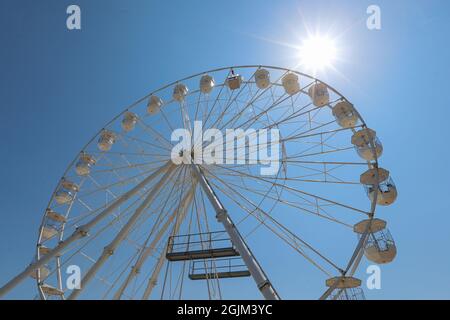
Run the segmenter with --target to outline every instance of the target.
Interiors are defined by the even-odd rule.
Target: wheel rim
[[[359,121],[357,126],[344,129],[337,125],[330,109],[339,102],[347,100],[337,91],[325,83],[330,93],[330,104],[320,107],[313,106],[307,92],[312,85],[323,82],[304,74],[283,68],[264,66],[236,66],[207,71],[176,81],[150,93],[130,106],[106,125],[87,144],[81,151],[96,158],[89,175],[80,177],[74,170],[81,155],[76,157],[63,175],[64,179],[76,183],[80,190],[74,193],[67,203],[59,204],[55,201],[60,185],[55,190],[47,208],[64,215],[66,221],[57,227],[58,235],[44,242],[43,234],[50,221],[44,214],[37,245],[54,246],[87,220],[169,160],[172,143],[168,134],[175,129],[183,127],[181,108],[186,108],[191,120],[203,120],[205,127],[232,128],[279,128],[282,141],[282,166],[275,177],[262,177],[256,173],[262,166],[241,166],[207,165],[202,166],[216,191],[230,207],[239,228],[243,229],[247,238],[264,230],[273,234],[328,277],[345,274],[353,275],[359,263],[365,240],[364,236],[347,251],[347,259],[338,263],[291,230],[285,217],[280,217],[280,210],[300,211],[311,218],[348,228],[363,218],[373,218],[376,207],[376,196],[370,201],[357,181],[366,168],[378,168],[375,145],[369,144],[375,155],[373,160],[363,161],[356,154],[350,142],[351,135],[357,130],[368,128],[356,109]],[[101,292],[86,288],[84,297],[112,298],[146,245],[152,242],[166,219],[178,209],[182,200],[193,185],[186,166],[178,166],[148,211],[155,212],[161,211],[160,215],[146,214],[119,249],[128,248],[127,253],[115,254],[121,262],[109,267],[97,276],[95,281],[108,282],[113,286]],[[49,284],[64,291],[64,268],[72,263],[88,270],[93,259],[97,259],[108,239],[117,232],[151,188],[151,183],[134,202],[126,202],[129,206],[114,213],[119,217],[99,226],[87,237],[52,261],[49,278],[36,280],[42,298],[51,298],[42,289],[43,284]],[[215,216],[206,213],[209,209],[199,188],[195,186],[191,207],[187,209],[186,218],[176,234],[207,231]],[[302,91],[289,97],[285,92],[280,78],[289,73],[297,74]],[[107,130],[114,133],[116,140],[111,150],[104,152],[97,149],[97,140]],[[161,297],[166,298],[186,297],[176,287],[174,292],[166,292],[169,274],[174,278],[171,263],[167,263]],[[270,72],[271,85],[266,89],[257,89],[254,77],[255,71],[265,69]],[[152,95],[165,98],[159,114],[149,115],[146,111],[146,102]],[[199,90],[199,79],[207,73],[217,82],[211,93],[205,94]],[[182,104],[171,98],[173,87],[185,83],[190,90]],[[209,279],[206,286],[209,298],[222,298],[219,279]],[[230,90],[224,81],[233,71],[244,76],[240,89]],[[135,129],[127,133],[120,127],[123,117],[130,112],[137,115]],[[328,198],[330,194],[346,198],[350,189],[360,188],[360,194],[352,193],[358,206]],[[145,274],[139,288],[133,292],[123,291],[121,298],[131,298],[141,295],[150,274]],[[159,256],[163,256],[169,230],[158,243]],[[344,212],[356,213],[349,220],[343,221]],[[183,265],[177,272],[185,277],[187,265]],[[153,260],[153,266],[148,265],[146,271],[154,271],[158,264]],[[344,192],[337,186],[350,188]],[[326,291],[322,297],[326,298],[331,293]],[[365,199],[365,209],[359,208]],[[37,260],[42,255],[37,249]],[[352,182],[343,178],[352,177]],[[178,211],[173,217],[181,216]],[[331,216],[329,208],[334,211]],[[201,212],[203,217],[195,214]]]

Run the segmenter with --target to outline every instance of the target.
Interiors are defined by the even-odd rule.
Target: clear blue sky
[[[382,290],[366,292],[369,298],[439,298],[450,299],[450,227],[448,123],[450,116],[450,98],[448,87],[450,46],[448,42],[450,31],[450,4],[447,0],[387,1],[375,0],[317,1],[102,1],[72,0],[19,1],[1,0],[0,5],[0,64],[1,132],[0,237],[0,286],[28,264],[33,256],[39,223],[52,191],[66,167],[84,144],[108,121],[131,102],[166,83],[195,73],[221,66],[259,64],[291,67],[297,64],[295,50],[279,43],[299,44],[306,35],[305,25],[338,35],[341,59],[335,65],[339,73],[331,70],[318,74],[320,78],[334,86],[356,105],[369,125],[375,128],[385,147],[382,164],[391,171],[399,189],[399,199],[384,215],[398,245],[398,256],[394,263],[383,267]],[[82,11],[82,31],[66,30],[66,9],[69,4],[78,4]],[[379,32],[366,29],[366,7],[374,3],[381,7],[382,28]],[[30,297],[22,286],[10,297]]]

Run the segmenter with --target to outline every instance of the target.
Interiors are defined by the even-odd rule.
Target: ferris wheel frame
[[[134,194],[143,186],[160,174],[167,174],[167,170],[171,171],[169,163],[168,166],[154,172],[143,180],[141,183],[115,201],[107,208],[88,223],[76,229],[74,233],[64,240],[64,229],[59,235],[59,244],[48,253],[40,258],[39,248],[42,238],[42,232],[45,222],[45,213],[39,228],[41,231],[38,237],[36,254],[38,259],[13,279],[0,289],[0,296],[5,294],[33,272],[37,272],[36,281],[39,291],[41,297],[45,299],[45,295],[42,291],[39,273],[41,267],[54,258],[68,246],[72,243],[88,235],[89,229],[112,212],[116,208]],[[327,88],[343,99],[343,101],[348,101],[343,95],[331,86],[324,82],[312,76],[290,69],[272,66],[260,65],[243,65],[218,68],[195,74],[170,83],[151,92],[130,105],[110,121],[89,140],[81,150],[84,150],[98,138],[102,131],[136,106],[147,100],[152,96],[166,89],[188,80],[198,77],[205,74],[212,74],[220,71],[246,69],[257,69],[264,68],[276,70],[287,73],[292,73],[319,83],[325,84]],[[370,222],[362,234],[346,266],[320,298],[325,299],[329,297],[332,291],[338,287],[340,279],[353,276],[357,269],[360,263],[364,253],[364,247],[367,240],[372,220],[374,219],[376,210],[378,193],[376,191],[371,200],[371,205],[368,217]],[[374,143],[371,139],[369,142],[373,155],[373,160],[368,160],[367,163],[370,168],[378,169],[378,157]],[[211,187],[198,166],[193,167],[201,184],[205,191]],[[218,216],[224,209],[220,207],[221,205],[220,200],[214,198],[214,191],[211,189],[210,193],[206,192],[213,206],[216,206]],[[266,299],[273,298],[278,300],[279,296],[272,289],[271,293],[263,294]],[[355,111],[363,129],[368,128],[364,120],[356,108]],[[70,163],[63,175],[63,178],[75,164],[79,157],[79,152],[74,160]],[[53,192],[47,207],[49,207],[57,192],[60,184],[59,182]],[[380,182],[380,178],[377,170],[375,170],[375,181]],[[255,266],[249,265],[249,261],[246,261],[247,267],[254,270]],[[94,269],[87,277],[91,277],[96,273]],[[271,85],[280,85],[280,84],[271,82]],[[76,298],[77,294],[72,294],[72,298]],[[233,240],[240,238],[235,235]],[[239,251],[244,251],[245,245]],[[147,200],[151,202],[151,195]],[[118,237],[117,244],[121,241]],[[262,282],[260,278],[257,282]]]

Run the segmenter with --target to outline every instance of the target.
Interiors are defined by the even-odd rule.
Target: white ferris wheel
[[[364,297],[360,280],[354,276],[363,257],[379,264],[392,262],[396,254],[396,247],[383,219],[375,218],[376,206],[388,206],[395,201],[398,192],[387,169],[380,168],[378,160],[384,150],[375,131],[367,126],[355,106],[330,86],[311,76],[283,68],[264,66],[235,66],[207,71],[176,81],[150,93],[130,106],[101,129],[85,146],[68,167],[52,195],[39,228],[35,257],[29,266],[0,289],[1,297],[25,279],[34,278],[39,299],[225,299],[239,297],[239,292],[256,292],[255,297],[280,300],[286,292],[296,292],[297,282],[285,280],[299,277],[319,279],[309,298],[332,299],[356,299]],[[268,164],[251,162],[241,157],[253,154],[247,144],[226,146],[237,157],[235,163],[200,163],[189,161],[175,164],[171,157],[175,143],[170,136],[178,127],[192,130],[195,121],[201,121],[204,131],[211,127],[225,133],[225,129],[238,128],[251,135],[253,130],[278,129],[280,147],[276,155],[279,168],[275,174],[262,175],[260,170]],[[81,269],[81,287],[68,290],[65,283],[66,268],[72,264]],[[179,152],[182,159],[195,157],[196,148]]]

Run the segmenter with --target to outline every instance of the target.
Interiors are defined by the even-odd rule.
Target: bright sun
[[[333,66],[333,62],[335,61],[337,49],[336,48],[335,41],[327,36],[323,36],[315,35],[316,36],[311,36],[303,41],[302,45],[299,47],[300,65],[307,69],[311,70],[315,72]]]

